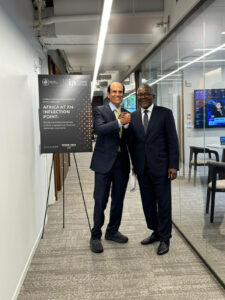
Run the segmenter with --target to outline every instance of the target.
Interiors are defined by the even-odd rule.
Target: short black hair
[[[113,83],[113,82],[109,84],[107,90],[108,93],[110,93],[111,84]],[[123,95],[125,92],[125,87],[121,82],[121,84],[123,88]]]

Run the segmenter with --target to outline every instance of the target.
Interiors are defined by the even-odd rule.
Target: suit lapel
[[[139,132],[143,139],[145,139],[145,134],[143,125],[142,120],[141,109],[139,108],[136,113],[136,127],[137,127]]]
[[[116,117],[114,111],[112,111],[110,106],[109,105],[108,103],[106,106],[106,112],[108,116],[110,122],[111,121],[115,121],[116,119]],[[118,133],[118,139],[119,137],[119,131]],[[123,128],[122,129],[123,131]]]
[[[114,113],[111,109],[108,103],[105,107],[106,107],[106,113],[108,114],[110,121],[114,121],[116,118]]]
[[[154,106],[152,111],[150,121],[149,121],[147,130],[146,137],[148,136],[148,137],[152,135],[152,133],[154,130],[154,124],[156,123],[157,119],[157,108],[158,107]]]

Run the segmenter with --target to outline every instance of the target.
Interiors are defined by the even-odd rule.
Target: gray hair
[[[149,89],[152,93],[154,96],[155,94],[153,90],[152,86],[151,86],[147,84],[144,84],[140,86],[139,85],[138,90],[144,88],[145,89]]]

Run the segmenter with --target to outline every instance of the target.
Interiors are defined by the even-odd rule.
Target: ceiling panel
[[[105,45],[102,62],[100,70],[106,72],[112,72],[121,71],[123,75],[136,65],[156,42],[162,37],[162,32],[157,30],[162,22],[163,18],[163,0],[114,0]],[[95,60],[103,0],[54,0],[54,5],[53,16],[42,21],[51,24],[45,27],[45,31],[40,31],[41,39],[42,43],[46,45],[47,49],[54,50],[59,49],[66,62],[68,72],[76,72],[80,70],[89,74],[93,74]]]

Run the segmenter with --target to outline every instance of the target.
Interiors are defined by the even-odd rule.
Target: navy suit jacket
[[[179,169],[179,153],[178,140],[172,111],[166,108],[154,105],[146,134],[145,134],[142,121],[141,110],[140,108],[131,115],[131,122],[129,125],[129,147],[134,170],[137,175],[143,174],[146,163],[148,168],[153,176],[168,176],[168,169],[170,168]]]
[[[114,113],[110,108],[109,104],[105,104],[107,105],[99,106],[94,108],[94,130],[97,135],[96,145],[94,150],[90,167],[93,171],[104,174],[109,172],[112,168],[115,161],[118,155],[118,151],[119,145],[121,150],[121,156],[122,168],[125,173],[129,173],[130,169],[130,165],[128,151],[125,137],[124,128],[122,134],[122,138],[119,137],[119,133],[120,129]],[[123,108],[121,111],[125,111]]]

